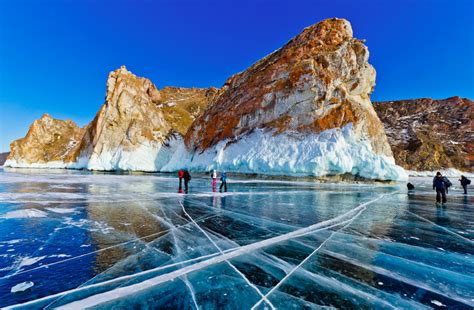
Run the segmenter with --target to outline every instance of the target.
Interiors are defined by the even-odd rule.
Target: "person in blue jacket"
[[[436,175],[433,180],[433,190],[436,190],[436,202],[440,204],[441,200],[444,205],[447,201],[446,194],[447,186],[447,182],[449,182],[450,181],[446,179],[448,178],[443,177],[440,172],[437,172]]]
[[[226,184],[227,179],[226,172],[222,172],[220,177],[221,183],[220,187],[219,192],[222,192],[222,188],[224,187],[224,191],[227,192],[227,182]]]

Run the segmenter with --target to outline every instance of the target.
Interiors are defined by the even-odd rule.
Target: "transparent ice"
[[[415,192],[408,194],[404,184],[375,184],[315,183],[310,181],[255,178],[229,175],[229,193],[213,192],[209,175],[193,175],[188,195],[179,194],[175,174],[113,174],[58,170],[22,170],[0,169],[0,306],[26,309],[49,308],[92,308],[249,309],[387,308],[443,308],[470,309],[474,308],[474,195],[464,196],[458,188],[450,190],[446,207],[436,207],[429,177],[411,179],[416,187]],[[24,291],[12,290],[15,286],[31,282],[35,284]]]

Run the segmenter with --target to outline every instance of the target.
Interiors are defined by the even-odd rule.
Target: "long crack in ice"
[[[272,309],[276,309],[275,307],[258,288],[254,284],[250,282],[246,276],[232,264],[227,260],[226,259],[226,263],[233,269],[246,281],[249,286],[253,288],[262,299],[261,300],[265,301]],[[222,250],[207,233],[205,230],[200,227],[188,213],[184,207],[184,206],[180,200],[179,202],[184,213],[192,222],[206,237],[216,248],[222,255],[224,254]]]
[[[328,229],[328,226],[339,224],[347,218],[351,218],[366,206],[384,198],[387,194],[382,195],[362,204],[355,208],[332,219],[317,223],[294,231],[247,245],[242,246],[235,250],[185,267],[166,274],[160,275],[150,279],[129,286],[117,288],[110,291],[88,297],[84,299],[76,301],[60,308],[67,309],[70,307],[75,307],[79,308],[92,307],[110,301],[125,297],[138,292],[182,276],[191,272],[199,270],[225,261],[239,256],[277,243],[283,241],[288,240],[317,231],[317,230]]]
[[[339,231],[343,229],[352,223],[366,208],[365,207],[362,209],[343,226],[337,230],[331,233],[329,237],[327,238],[315,249],[302,261],[289,272],[263,297],[251,308],[253,310],[257,308],[263,301],[268,302],[268,297],[282,285],[285,281],[287,279],[297,270],[302,266],[316,253]]]

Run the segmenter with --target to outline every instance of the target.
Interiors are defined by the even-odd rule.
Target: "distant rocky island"
[[[9,156],[9,152],[3,152],[5,153],[0,153],[0,166],[2,166],[5,162],[6,161],[8,156]]]
[[[89,125],[81,129],[72,121],[57,120],[46,114],[32,124],[26,136],[13,142],[6,166],[15,167],[35,167],[103,170],[175,171],[181,167],[197,171],[208,171],[213,168],[236,172],[281,175],[305,175],[317,176],[351,174],[371,179],[390,180],[403,180],[408,176],[403,168],[413,170],[431,170],[451,167],[470,171],[472,166],[468,160],[472,157],[472,136],[462,133],[463,126],[469,126],[472,104],[469,99],[453,98],[440,102],[427,99],[371,103],[370,95],[375,85],[375,69],[368,63],[369,53],[363,41],[353,38],[351,25],[347,20],[334,18],[325,20],[306,29],[280,49],[260,60],[244,71],[229,78],[221,88],[188,88],[166,87],[158,90],[149,79],[136,76],[123,66],[109,74],[105,102]],[[443,113],[442,122],[438,124],[436,116]]]

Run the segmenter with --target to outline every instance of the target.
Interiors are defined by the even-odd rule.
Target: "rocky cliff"
[[[385,130],[395,158],[396,163],[408,170],[430,171],[448,168],[455,168],[463,171],[474,172],[474,136],[472,130],[474,126],[473,120],[474,110],[474,101],[465,98],[453,97],[442,100],[435,100],[427,98],[381,102],[374,103],[375,109],[385,126]]]
[[[79,127],[71,120],[57,120],[45,113],[41,118],[33,122],[27,134],[24,138],[14,141],[10,146],[10,153],[4,165],[16,167],[62,167],[66,164],[75,162],[75,154],[84,135],[84,130]]]
[[[351,174],[374,179],[402,179],[406,177],[404,170],[395,165],[383,127],[369,99],[375,83],[375,70],[368,62],[369,53],[362,40],[354,39],[349,21],[333,18],[310,26],[280,49],[269,55],[242,72],[230,77],[221,89],[188,89],[169,87],[159,90],[147,79],[136,76],[123,67],[110,74],[107,83],[106,100],[94,119],[81,133],[73,148],[62,153],[66,167],[105,170],[173,171],[184,167],[205,172],[212,168],[248,173],[307,175],[321,176],[326,175]],[[26,149],[11,156],[11,163],[25,162],[35,164],[38,159],[30,158]],[[38,136],[38,147],[44,144]],[[54,158],[45,157],[44,162]],[[24,142],[15,142],[22,147]]]
[[[375,84],[375,70],[368,62],[369,52],[363,41],[354,38],[349,21],[334,18],[323,21],[307,28],[283,47],[259,61],[244,71],[229,78],[207,110],[191,126],[185,138],[187,149],[191,154],[187,164],[194,169],[208,169],[215,167],[220,169],[281,174],[287,173],[319,175],[349,173],[376,178],[398,178],[403,173],[393,163],[392,153],[381,123],[370,102],[370,94]],[[185,162],[186,158],[180,157],[176,162]],[[165,169],[177,169],[172,164]]]
[[[67,168],[85,168],[95,170],[127,170],[158,171],[174,151],[193,120],[200,115],[218,90],[214,88],[209,89],[166,87],[159,91],[149,79],[135,76],[123,66],[109,74],[105,101],[91,123],[82,130],[69,121],[54,120],[46,116],[33,123],[26,137],[12,143],[8,166],[19,167],[40,165]]]

